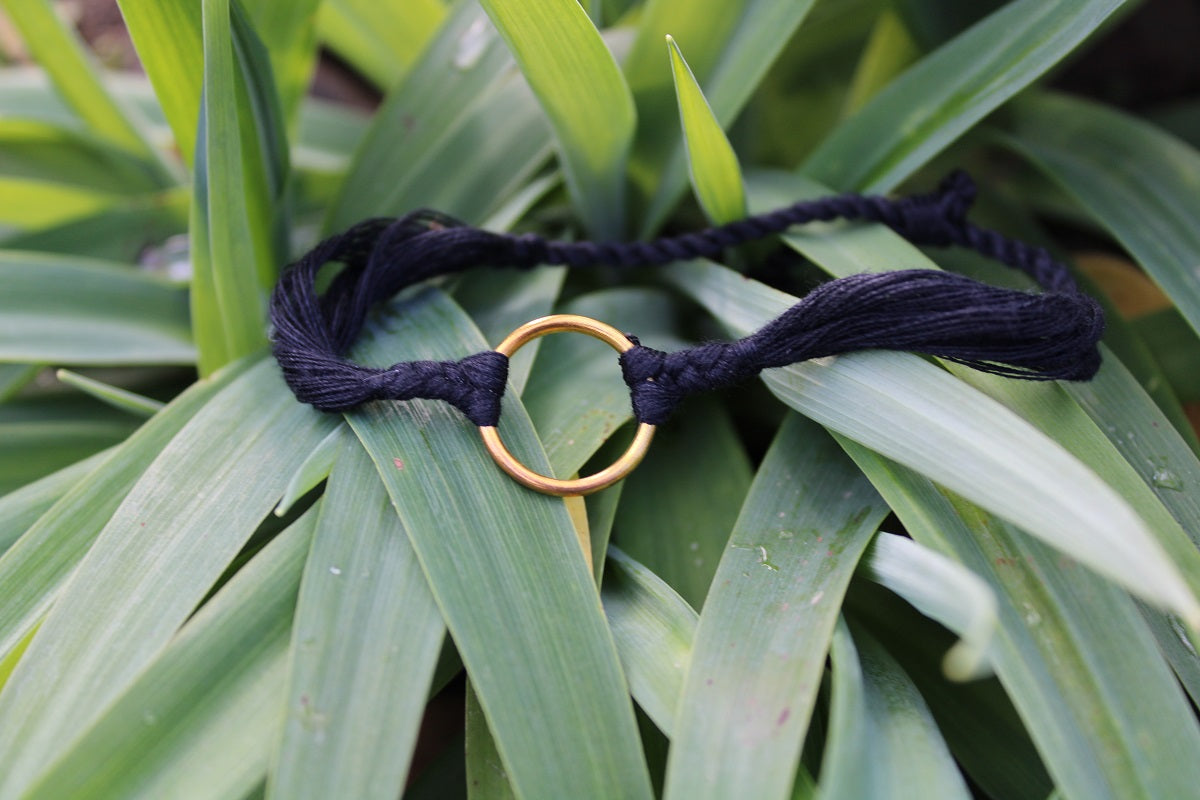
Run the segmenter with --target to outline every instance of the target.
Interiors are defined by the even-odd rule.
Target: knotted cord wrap
[[[439,399],[453,404],[478,426],[496,426],[507,379],[508,357],[490,350],[455,361],[404,361],[382,369],[354,364],[345,358],[373,305],[420,281],[478,266],[530,268],[542,264],[574,266],[656,266],[679,260],[717,257],[725,250],[811,221],[853,220],[883,223],[916,245],[967,247],[1031,276],[1045,291],[1037,293],[993,287],[960,275],[934,270],[909,270],[851,275],[824,283],[757,332],[738,341],[703,344],[670,354],[637,344],[619,357],[624,379],[630,388],[635,418],[649,424],[662,424],[685,396],[741,382],[766,369],[822,357],[870,349],[910,351],[936,356],[1007,377],[1034,380],[1088,380],[1098,371],[1104,320],[1099,304],[1079,291],[1067,268],[1043,249],[976,226],[965,219],[976,193],[972,180],[960,170],[945,178],[936,192],[895,199],[848,194],[808,201],[705,230],[644,242],[553,242],[534,235],[499,234],[471,227],[434,211],[420,210],[397,219],[370,219],[325,240],[285,271],[271,298],[274,352],[295,397],[324,411],[346,411],[371,400]],[[344,265],[322,296],[316,292],[316,273],[329,262]]]

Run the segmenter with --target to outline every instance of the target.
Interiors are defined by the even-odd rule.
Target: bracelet
[[[437,399],[452,404],[480,429],[486,447],[504,471],[529,488],[561,496],[592,493],[623,478],[643,456],[654,431],[686,396],[739,383],[764,370],[810,359],[869,349],[909,351],[944,358],[982,371],[1025,380],[1089,380],[1099,368],[1104,319],[1099,303],[1079,290],[1066,267],[1041,248],[974,225],[965,218],[976,193],[972,180],[961,170],[948,176],[934,193],[895,198],[846,194],[799,203],[720,226],[645,242],[555,242],[532,234],[512,235],[481,230],[434,211],[420,210],[399,218],[370,219],[326,239],[285,270],[271,297],[272,348],[288,385],[299,400],[327,412],[343,412],[373,400]],[[636,337],[584,317],[557,315],[526,323],[496,348],[455,361],[410,361],[379,369],[355,364],[343,357],[359,334],[371,307],[416,282],[478,266],[529,268],[544,264],[572,267],[661,265],[678,260],[716,257],[728,248],[780,233],[792,225],[836,219],[882,222],[915,245],[962,246],[1030,275],[1045,291],[1038,293],[994,287],[958,274],[922,269],[851,275],[823,283],[754,334],[735,341],[706,343],[669,354],[640,345]],[[594,476],[566,481],[536,474],[514,459],[501,442],[497,430],[510,355],[530,339],[556,331],[582,331],[614,346],[639,427],[631,448],[613,465]],[[316,274],[330,261],[345,265],[322,296],[316,292]]]

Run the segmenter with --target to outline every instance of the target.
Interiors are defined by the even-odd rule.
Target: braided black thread
[[[938,356],[1011,378],[1085,380],[1098,370],[1103,317],[1098,304],[1078,291],[1067,269],[1045,250],[972,225],[966,218],[976,190],[966,173],[954,172],[934,192],[896,199],[848,194],[808,201],[705,230],[641,243],[550,242],[538,236],[498,234],[470,227],[437,212],[421,210],[400,218],[368,220],[324,241],[285,271],[270,301],[275,353],[287,382],[299,399],[327,411],[345,411],[370,400],[426,398],[450,401],[477,425],[496,425],[507,375],[507,358],[489,351],[457,361],[402,362],[380,371],[351,363],[343,357],[360,332],[371,306],[415,282],[481,265],[528,268],[538,264],[640,266],[719,256],[724,250],[807,222],[839,219],[881,222],[915,244],[965,246],[1030,275],[1046,291],[1041,294],[995,288],[958,275],[928,269],[847,276],[824,284],[758,332],[737,342],[707,344],[670,354],[637,345],[620,359],[638,420],[661,424],[685,396],[742,381],[765,369],[819,357],[867,349],[907,350]],[[323,296],[316,295],[315,274],[331,261],[344,265]]]

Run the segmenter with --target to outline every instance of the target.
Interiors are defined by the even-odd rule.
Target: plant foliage
[[[1184,405],[1198,400],[1200,156],[1187,132],[1046,88],[1047,74],[1120,16],[1122,0],[1016,0],[955,11],[956,30],[928,24],[953,5],[943,0],[644,0],[376,0],[120,0],[144,77],[105,72],[48,0],[0,0],[36,64],[0,66],[0,797],[715,798],[981,797],[1022,800],[1192,796],[1200,782],[1200,449]],[[1117,268],[1086,271],[1114,301],[1100,375],[1088,385],[1013,382],[903,353],[866,352],[770,371],[761,383],[688,404],[663,430],[641,470],[583,503],[530,493],[499,473],[460,414],[434,402],[378,403],[338,416],[296,402],[267,351],[266,298],[281,267],[324,235],[362,219],[431,206],[475,224],[562,237],[620,237],[693,227],[827,192],[926,189],[950,162],[971,167],[983,189],[986,224],[1095,262],[1067,246],[1082,233],[1120,259]],[[1001,284],[1021,279],[961,253],[919,250],[880,226],[815,225],[739,252],[647,273],[479,270],[402,293],[375,312],[351,356],[365,364],[463,356],[495,344],[518,323],[556,310],[596,316],[661,348],[754,330],[823,277],[909,267],[957,269]],[[628,441],[632,413],[610,352],[564,336],[534,342],[514,358],[503,436],[531,467],[566,477],[607,462]],[[377,87],[383,99],[370,115],[303,93],[322,45]],[[1134,288],[1152,307],[1131,312],[1122,303]]]

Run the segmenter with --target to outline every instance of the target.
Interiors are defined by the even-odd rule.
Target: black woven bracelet
[[[452,404],[484,431],[485,441],[504,469],[527,485],[555,494],[583,494],[618,480],[640,458],[654,426],[665,421],[684,397],[746,380],[764,370],[815,358],[869,349],[911,351],[936,356],[1007,377],[1034,380],[1088,380],[1100,366],[1098,343],[1105,325],[1099,304],[1079,291],[1066,267],[1043,249],[973,225],[965,218],[976,190],[965,172],[948,175],[935,193],[893,199],[849,194],[803,202],[710,229],[646,242],[610,243],[548,241],[535,235],[507,235],[476,229],[437,212],[421,210],[397,219],[371,219],[323,241],[285,271],[271,298],[274,353],[296,398],[327,412],[345,411],[372,400],[440,399]],[[824,283],[756,333],[737,341],[708,343],[669,354],[639,345],[636,338],[583,318],[547,318],[518,330],[497,348],[454,361],[404,361],[382,369],[355,364],[343,357],[360,332],[371,307],[418,281],[478,266],[532,267],[545,264],[573,267],[654,265],[721,254],[725,249],[781,232],[795,224],[836,219],[882,222],[914,244],[967,247],[1029,275],[1045,290],[1039,293],[997,288],[957,274],[933,270],[909,270],[852,275]],[[529,339],[556,330],[580,330],[606,339],[621,352],[619,361],[641,429],[630,452],[610,471],[579,481],[559,481],[534,474],[509,457],[496,434],[511,352]],[[345,265],[322,296],[316,293],[316,273],[330,261]]]

